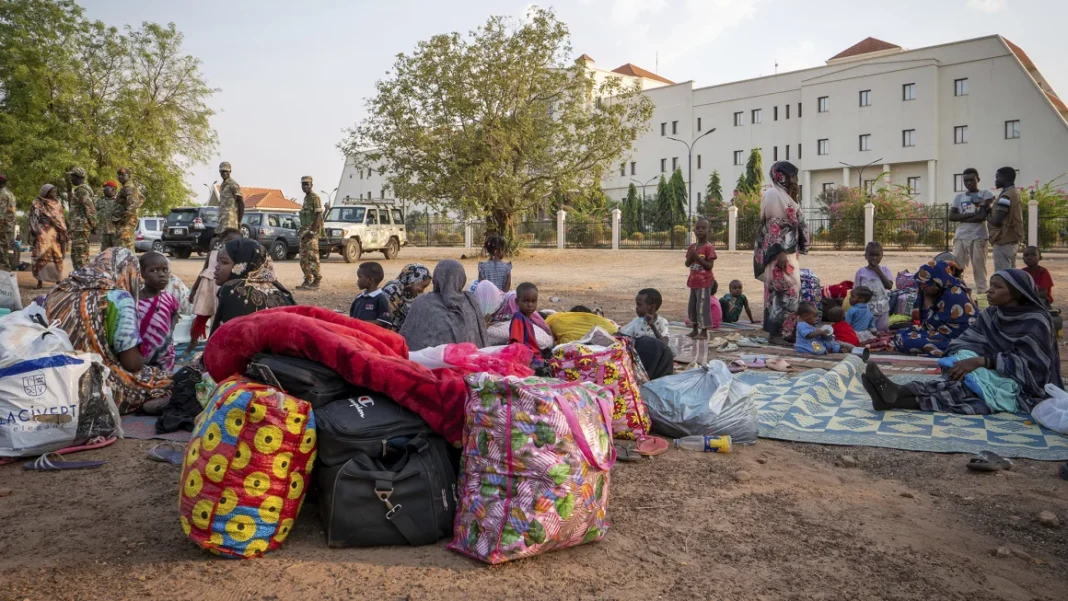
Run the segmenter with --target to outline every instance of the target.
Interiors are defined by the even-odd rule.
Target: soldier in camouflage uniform
[[[138,212],[144,201],[139,189],[131,178],[129,169],[124,167],[118,170],[117,177],[122,187],[119,191],[112,212],[112,220],[115,230],[115,246],[134,251],[135,232],[138,220]]]
[[[112,217],[118,186],[115,181],[108,181],[103,186],[103,196],[96,201],[97,225],[97,231],[100,236],[100,248],[101,252],[115,246],[115,230]]]
[[[320,197],[312,191],[312,176],[303,176],[301,180],[301,188],[305,193],[304,203],[300,212],[301,229],[299,233],[300,247],[300,266],[304,276],[304,282],[296,289],[303,290],[318,290],[321,279],[319,257],[319,238],[325,235],[323,220],[323,207]]]
[[[68,232],[70,239],[70,256],[74,270],[79,270],[88,263],[90,254],[89,245],[89,237],[92,230],[96,225],[97,218],[92,189],[85,182],[85,170],[79,167],[75,167],[70,171],[69,176],[74,187],[69,200],[69,215],[67,220]]]
[[[7,179],[5,174],[0,173],[0,270],[13,271],[17,268],[18,258],[12,253],[15,240],[16,214],[16,198],[6,187]]]
[[[240,230],[241,222],[244,212],[243,194],[240,186],[231,176],[231,164],[223,161],[219,166],[219,171],[222,181],[219,190],[219,213],[218,224],[215,231],[217,236],[227,229]]]

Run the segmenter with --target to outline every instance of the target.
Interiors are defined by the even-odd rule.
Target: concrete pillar
[[[1039,247],[1039,243],[1038,234],[1039,230],[1038,226],[1039,222],[1038,205],[1038,201],[1032,198],[1028,203],[1028,245]]]
[[[737,220],[738,208],[732,205],[728,209],[728,250],[733,251],[737,250]]]
[[[565,227],[566,219],[566,212],[563,210],[559,210],[557,214],[557,248],[561,250],[565,248],[566,242],[566,231]]]
[[[851,173],[851,169],[848,167],[842,167],[842,186],[848,187],[852,187]]]
[[[472,248],[473,244],[473,231],[472,224],[468,222],[469,223],[465,223],[464,236],[464,247],[468,249]]]
[[[811,201],[812,197],[811,184],[811,172],[808,170],[802,170],[802,207],[807,209],[811,207],[812,203]]]
[[[864,205],[864,223],[865,239],[866,243],[874,242],[874,215],[875,207],[873,203],[869,202]]]
[[[612,212],[612,250],[619,250],[620,246],[621,224],[621,209],[614,209]]]
[[[927,180],[928,178],[927,193],[927,197],[924,201],[924,204],[934,204],[936,201],[937,177],[936,160],[929,160],[927,163],[928,171]]]
[[[884,187],[888,188],[892,185],[891,178],[891,166],[888,164],[883,164],[882,167],[882,174],[884,174],[884,178],[882,183]]]

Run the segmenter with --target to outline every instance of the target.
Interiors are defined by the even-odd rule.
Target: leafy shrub
[[[643,241],[645,237],[642,232],[633,232],[629,237],[630,241],[639,242]]]
[[[902,229],[897,231],[895,239],[898,244],[903,250],[907,250],[914,246],[917,241],[919,236],[915,231],[908,229]]]
[[[676,247],[683,247],[688,245],[689,235],[690,231],[688,227],[684,225],[676,225],[672,230],[672,236],[673,242]]]
[[[427,235],[423,232],[420,231],[416,232],[410,232],[407,234],[407,238],[410,244],[416,246],[426,246],[427,242]]]

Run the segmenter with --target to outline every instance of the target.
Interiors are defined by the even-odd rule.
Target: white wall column
[[[732,204],[728,209],[728,250],[733,251],[737,250],[737,220],[738,208]]]
[[[565,227],[566,217],[566,212],[563,210],[559,210],[557,214],[557,248],[561,250],[565,248],[566,238],[566,231]]]
[[[1031,198],[1028,203],[1028,245],[1039,247],[1039,241],[1038,237],[1039,227],[1038,201],[1033,198]]]
[[[866,244],[874,241],[874,215],[875,207],[873,203],[869,202],[864,205],[864,227]]]
[[[885,179],[882,181],[885,187],[889,188],[892,183],[891,172],[891,166],[888,164],[883,164],[882,167],[882,173],[885,174]]]
[[[808,170],[802,170],[802,208],[811,208],[812,203],[811,176],[811,172]]]
[[[619,250],[620,246],[620,239],[621,209],[614,209],[612,212],[612,250]]]
[[[937,176],[936,160],[930,160],[927,162],[928,172],[927,177],[928,181],[927,190],[927,197],[925,200],[925,204],[933,204],[936,202]]]
[[[851,169],[848,167],[842,167],[842,186],[851,187]]]

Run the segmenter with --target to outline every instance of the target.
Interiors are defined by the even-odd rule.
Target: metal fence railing
[[[465,240],[464,236],[465,228],[464,223],[447,221],[449,222],[424,222],[407,226],[407,237],[409,245],[417,246],[452,247],[464,247]]]
[[[952,246],[956,224],[949,221],[950,208],[948,204],[925,206],[917,214],[910,217],[874,220],[874,239],[879,241],[885,249],[911,250],[933,250],[948,251]]]
[[[1045,251],[1054,250],[1068,250],[1068,215],[1056,215],[1050,216],[1042,214],[1038,222],[1038,244],[1041,250]],[[1025,223],[1029,222],[1025,214]]]
[[[567,221],[565,228],[566,235],[565,239],[567,248],[583,248],[588,249],[603,248],[612,249],[612,225],[610,221],[604,220],[588,220],[586,221]]]
[[[829,249],[838,250],[863,249],[865,245],[864,218],[836,218],[819,215],[806,218],[809,231],[811,249]]]
[[[556,248],[557,244],[557,222],[553,220],[521,221],[517,226],[517,235],[522,245],[529,248]]]

